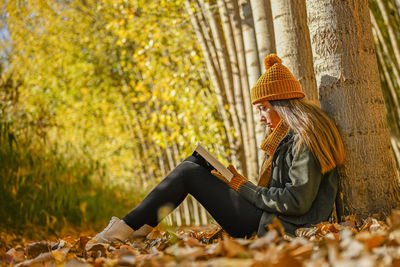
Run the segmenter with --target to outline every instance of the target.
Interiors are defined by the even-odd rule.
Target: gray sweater
[[[302,145],[298,154],[296,154],[296,149],[299,138],[291,129],[288,134],[284,137],[278,145],[273,156],[271,167],[271,177],[267,187],[263,187],[257,186],[250,182],[244,183],[239,190],[239,194],[264,211],[259,224],[257,235],[260,236],[266,233],[267,229],[266,225],[272,223],[273,217],[277,217],[284,227],[286,232],[294,235],[297,228],[302,227],[311,227],[312,224],[317,224],[328,219],[331,213],[336,196],[338,185],[338,175],[336,167],[328,173],[322,174],[320,165],[306,145]]]

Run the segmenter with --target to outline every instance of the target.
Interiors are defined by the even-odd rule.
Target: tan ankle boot
[[[124,243],[134,232],[134,230],[130,227],[122,220],[116,217],[112,217],[108,225],[103,231],[99,233],[86,244],[86,250],[90,250],[95,244],[102,243],[109,244],[113,242],[119,242]]]
[[[127,239],[132,238],[144,237],[154,229],[147,224],[135,231],[122,220],[116,217],[112,217],[107,227],[103,231],[99,233],[86,244],[86,250],[90,250],[94,245],[99,243],[108,244],[115,242],[124,243]]]
[[[139,229],[134,231],[134,232],[129,238],[131,239],[143,237],[146,237],[154,228],[146,224],[139,228]]]

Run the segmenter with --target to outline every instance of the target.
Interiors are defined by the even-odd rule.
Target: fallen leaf
[[[373,236],[364,242],[364,246],[365,245],[367,249],[372,249],[379,246],[384,243],[385,239],[385,236],[381,235],[373,235]]]
[[[312,228],[298,228],[295,232],[295,233],[297,237],[301,237],[310,238],[314,236],[323,236],[321,232],[320,228],[314,227]]]
[[[201,243],[200,243],[198,239],[191,237],[185,237],[182,241],[182,243],[191,247],[198,246],[205,246]]]
[[[46,242],[42,241],[44,242],[38,242],[29,244],[25,249],[26,253],[25,253],[28,259],[32,259],[35,258],[42,253],[49,252],[50,252],[51,248],[50,243]]]
[[[97,243],[99,244],[94,244],[88,251],[87,253],[88,257],[97,258],[102,257],[106,257],[106,251],[108,247],[108,245],[107,244]]]
[[[176,244],[169,247],[164,251],[167,253],[173,256],[180,261],[181,260],[185,259],[192,260],[196,259],[198,257],[205,255],[205,251],[204,248],[200,247],[190,247],[188,246],[182,247],[177,244]]]
[[[155,229],[147,235],[146,238],[149,240],[162,239],[163,237],[162,233],[157,229]]]
[[[278,232],[274,229],[273,229],[269,231],[264,235],[261,238],[257,239],[250,244],[249,247],[250,250],[256,250],[268,248],[269,244],[276,242],[278,239],[279,241],[279,236]]]
[[[222,240],[223,248],[227,257],[236,257],[240,256],[245,257],[247,256],[246,249],[245,247],[239,244],[236,240],[228,238],[226,238]]]
[[[309,245],[301,245],[300,247],[294,248],[289,251],[290,256],[296,258],[296,259],[300,259],[302,260],[310,258],[311,255],[313,251],[313,247]]]
[[[51,252],[56,262],[57,263],[61,263],[65,261],[68,253],[70,249],[71,248],[66,247],[55,251],[53,251]]]
[[[91,267],[92,265],[88,263],[81,259],[79,260],[75,258],[74,258],[70,259],[70,260],[66,262],[65,267]]]
[[[25,258],[24,254],[25,254],[23,249],[19,249],[17,250],[13,248],[6,252],[6,255],[9,256],[8,261],[7,259],[7,264],[13,263],[17,263],[25,260]]]
[[[88,236],[80,236],[79,239],[79,243],[81,250],[85,250],[85,247],[86,245],[90,239]]]
[[[15,267],[26,266],[31,266],[37,264],[41,265],[42,266],[48,266],[49,261],[51,263],[55,262],[51,252],[46,252],[40,254],[36,257],[32,259],[24,261],[14,266],[17,266]]]

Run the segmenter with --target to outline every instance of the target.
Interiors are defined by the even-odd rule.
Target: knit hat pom
[[[266,71],[267,70],[271,67],[276,63],[280,63],[282,62],[280,58],[275,54],[271,54],[269,55],[264,58],[264,63]]]

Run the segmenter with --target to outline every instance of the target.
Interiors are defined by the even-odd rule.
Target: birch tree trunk
[[[392,46],[394,55],[396,59],[397,63],[400,63],[400,48],[399,41],[396,37],[396,33],[390,20],[389,17],[385,3],[381,0],[375,0],[378,5],[381,13],[389,34],[390,42]],[[398,67],[400,67],[399,64]]]
[[[245,50],[246,64],[248,76],[248,81],[251,88],[256,82],[261,75],[257,44],[253,19],[251,9],[250,3],[246,0],[241,0],[239,8],[240,12],[241,20],[241,24],[243,35],[244,46]],[[255,133],[257,148],[257,160],[259,167],[264,157],[264,152],[259,148],[261,144],[265,137],[265,125],[260,123],[254,107],[252,107],[253,117],[255,124]]]
[[[211,52],[213,49],[213,45],[211,41],[207,42],[210,38],[206,36],[206,30],[202,28],[197,16],[192,12],[190,2],[186,0],[186,8],[190,16],[191,20],[194,30],[202,48],[205,58],[208,71],[211,77],[212,83],[214,86],[217,98],[219,103],[218,110],[221,116],[222,120],[224,124],[225,132],[230,148],[233,152],[235,149],[235,143],[233,135],[231,134],[232,124],[226,111],[224,106],[225,102],[222,93],[222,89],[221,89],[223,85],[219,76],[218,75],[218,70]],[[232,159],[233,163],[237,162],[235,155],[232,155]]]
[[[223,0],[218,0],[218,3],[223,31],[224,35],[231,68],[232,79],[233,83],[232,87],[233,89],[236,112],[238,118],[238,122],[241,130],[242,143],[242,147],[244,151],[242,154],[242,164],[241,173],[247,177],[248,177],[248,160],[250,157],[250,147],[251,143],[249,139],[246,118],[245,108],[243,96],[241,86],[242,88],[238,62],[238,57],[236,52],[236,48],[234,36],[228,10],[226,4]]]
[[[163,153],[161,149],[158,144],[155,144],[156,149],[158,157],[159,164],[162,176],[165,177],[167,174],[166,168],[165,167],[164,158],[162,154]]]
[[[278,1],[271,1],[271,6],[274,23],[273,23],[275,35],[276,47],[276,51],[278,55],[300,83],[308,99],[318,104],[318,95],[312,60],[312,53],[308,27],[305,0],[280,0]]]
[[[146,160],[147,158],[146,151],[149,151],[146,141],[144,137],[143,128],[142,124],[138,118],[139,117],[133,116],[132,117],[132,121],[134,121],[136,125],[140,126],[135,128],[139,129],[136,131],[139,138],[140,148],[140,158],[145,159],[144,162],[145,160],[144,164],[141,165],[146,176],[146,180],[149,181],[152,179],[147,169],[148,168],[146,165]]]
[[[385,39],[378,25],[375,17],[373,13],[371,11],[370,16],[374,31],[374,37],[377,44],[378,46],[378,42],[380,43],[382,47],[383,52],[387,57],[389,65],[390,64],[393,74],[392,73],[391,77],[395,76],[394,77],[398,85],[400,85],[399,62],[396,61],[396,58],[394,58],[393,53],[391,53],[388,46],[385,41]]]
[[[236,0],[225,0],[226,5],[230,19],[232,30],[234,37],[239,73],[241,81],[241,88],[244,106],[245,118],[247,126],[249,142],[249,156],[247,162],[248,170],[247,177],[254,182],[258,171],[257,142],[256,144],[255,128],[253,114],[253,108],[251,103],[250,94],[248,75],[246,67],[246,62],[243,38],[239,8],[238,4]]]
[[[241,128],[239,122],[238,116],[238,112],[236,109],[235,101],[233,91],[233,83],[232,70],[225,41],[223,36],[221,22],[218,14],[214,8],[210,9],[209,3],[204,3],[204,0],[199,0],[204,7],[203,11],[208,19],[210,24],[211,29],[214,42],[216,46],[217,51],[217,55],[219,59],[221,69],[221,73],[223,81],[223,87],[221,88],[225,95],[227,100],[229,113],[237,139],[234,140],[234,150],[230,152],[239,159],[240,163],[240,169],[246,169],[245,158],[243,144],[243,137]],[[238,162],[232,162],[236,165]]]
[[[393,154],[391,149],[384,102],[380,85],[378,68],[373,44],[368,4],[367,0],[332,1],[328,0],[313,1],[307,0],[308,21],[311,35],[311,42],[314,58],[314,65],[321,107],[329,116],[335,120],[343,138],[347,158],[344,167],[338,168],[341,176],[337,201],[337,207],[339,218],[351,214],[359,215],[363,217],[383,211],[389,213],[391,209],[399,204],[399,190]]]
[[[376,45],[376,47],[377,57],[382,69],[383,74],[384,78],[380,80],[385,80],[387,85],[392,102],[392,105],[390,109],[393,113],[394,118],[396,125],[396,129],[399,129],[400,115],[400,107],[397,93],[393,83],[390,76],[391,76],[384,61],[384,57],[383,54],[382,49],[379,45],[379,42],[376,37],[376,34],[374,33],[374,37]],[[375,29],[372,31],[375,32]]]
[[[270,0],[250,0],[251,9],[253,14],[254,26],[256,37],[258,53],[260,72],[261,73],[265,72],[264,59],[268,54],[276,52],[275,41],[274,28],[271,10],[271,5]],[[277,1],[271,1],[274,2],[281,2],[281,0]]]
[[[134,159],[138,160],[142,158],[140,154],[140,147],[139,143],[145,141],[140,139],[137,135],[136,131],[133,130],[133,127],[131,123],[132,121],[130,116],[126,108],[122,102],[121,105],[127,122],[125,125],[125,130],[131,133],[131,136],[137,145],[132,150],[133,155]],[[147,187],[148,185],[149,177],[148,177],[143,165],[144,164],[139,164],[140,166],[139,171],[140,169],[140,175],[143,187]]]

